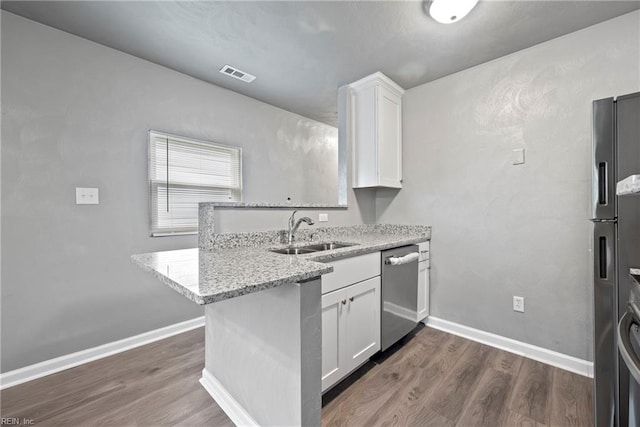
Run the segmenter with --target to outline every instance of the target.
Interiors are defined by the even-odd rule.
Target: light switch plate
[[[321,222],[327,222],[328,220],[328,213],[320,213],[318,217],[318,221]]]
[[[517,165],[524,164],[525,162],[524,153],[524,149],[522,148],[520,149],[514,149],[512,153],[513,165]]]
[[[76,204],[99,204],[99,188],[84,188],[76,187]]]

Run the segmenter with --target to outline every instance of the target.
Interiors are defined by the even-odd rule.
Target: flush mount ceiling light
[[[457,22],[468,14],[478,2],[478,0],[433,0],[429,9],[429,12],[433,19],[441,23],[446,24]]]

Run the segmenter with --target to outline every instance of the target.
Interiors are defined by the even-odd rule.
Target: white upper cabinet
[[[349,85],[349,127],[353,144],[353,188],[370,188],[374,187],[402,188],[402,97],[404,90],[382,73],[378,72]]]

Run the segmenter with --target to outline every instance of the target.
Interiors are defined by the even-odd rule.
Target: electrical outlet
[[[78,187],[76,190],[76,204],[99,204],[99,192],[98,188],[82,188]]]
[[[525,310],[524,301],[524,297],[514,296],[513,297],[513,310],[517,312],[524,312]]]
[[[319,213],[318,220],[320,222],[327,222],[328,220],[328,213]]]

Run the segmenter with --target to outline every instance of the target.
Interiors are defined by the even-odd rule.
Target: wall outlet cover
[[[320,213],[318,217],[318,221],[321,222],[327,222],[328,220],[328,213]]]
[[[513,166],[514,165],[518,165],[523,164],[525,163],[524,152],[524,148],[520,148],[522,149],[514,149],[512,153]]]
[[[514,296],[513,299],[513,310],[517,312],[524,312],[525,310],[524,301],[524,297]]]
[[[99,188],[86,188],[76,187],[76,204],[99,204]]]

